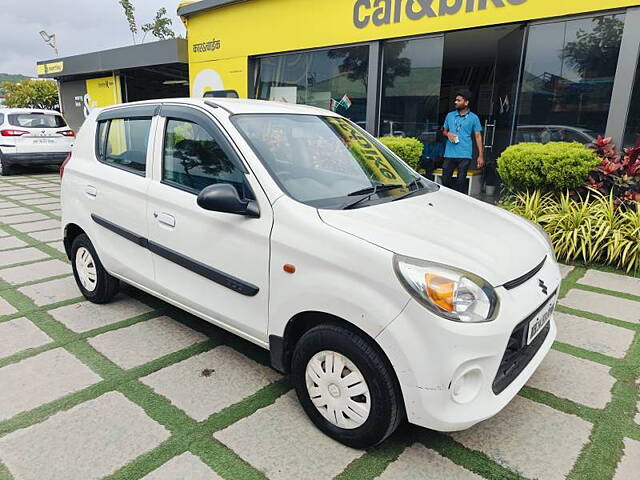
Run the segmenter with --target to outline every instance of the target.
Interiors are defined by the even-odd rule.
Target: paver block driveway
[[[640,467],[640,280],[614,273],[568,266],[562,268],[564,278],[557,314],[559,336],[547,359],[514,401],[495,417],[462,432],[447,435],[405,425],[381,445],[364,452],[344,447],[318,432],[303,413],[286,378],[269,368],[267,352],[128,286],[108,305],[94,305],[81,298],[62,247],[59,220],[59,178],[52,173],[0,177],[0,479],[195,479],[353,479],[534,479],[637,480]]]

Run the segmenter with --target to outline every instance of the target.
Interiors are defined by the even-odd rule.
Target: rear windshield
[[[32,113],[10,114],[8,116],[9,123],[14,126],[30,128],[56,128],[65,127],[66,123],[61,115],[37,113]]]

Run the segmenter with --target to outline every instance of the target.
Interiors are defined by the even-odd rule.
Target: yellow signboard
[[[86,87],[88,98],[88,105],[89,109],[97,108],[122,103],[120,80],[118,76],[114,75],[113,76],[96,78],[86,80]]]
[[[63,61],[59,61],[55,62],[52,62],[44,64],[37,64],[36,69],[38,75],[44,75],[48,74],[59,73],[63,71],[64,65]]]
[[[251,0],[214,9],[190,16],[188,23],[189,59],[190,63],[336,45],[492,25],[619,8],[637,5],[639,0],[303,0]]]
[[[191,95],[195,97],[202,97],[207,91],[218,90],[232,89],[237,91],[240,97],[247,97],[248,58],[247,56],[206,62],[189,63],[189,75],[191,86]]]

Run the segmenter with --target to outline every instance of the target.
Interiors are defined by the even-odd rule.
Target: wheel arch
[[[64,234],[63,243],[67,257],[67,258],[71,259],[71,247],[75,238],[81,234],[86,233],[83,229],[76,224],[70,223],[65,226],[64,230]]]

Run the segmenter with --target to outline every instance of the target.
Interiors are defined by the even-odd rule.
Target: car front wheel
[[[117,292],[119,285],[119,281],[105,270],[89,238],[84,234],[80,234],[74,239],[71,249],[71,259],[75,280],[84,297],[88,300],[94,303],[108,303],[114,296]]]
[[[292,361],[292,377],[298,397],[305,411],[315,425],[327,435],[348,446],[356,448],[366,448],[380,443],[394,431],[404,417],[403,403],[393,371],[371,340],[363,334],[331,323],[314,327],[305,333],[296,344]]]

